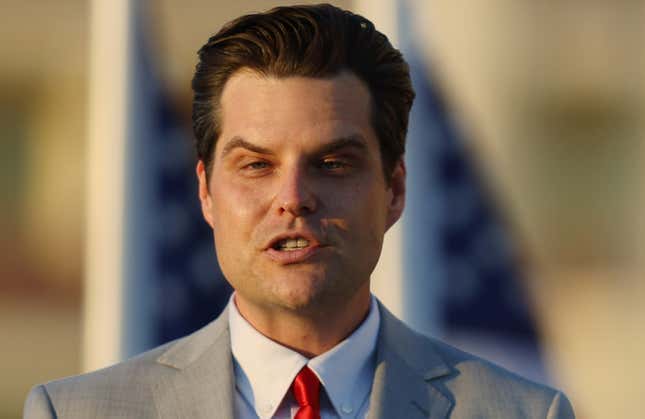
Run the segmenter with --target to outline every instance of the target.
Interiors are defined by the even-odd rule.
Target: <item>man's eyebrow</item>
[[[354,134],[346,137],[337,138],[329,143],[322,146],[316,151],[320,154],[325,154],[332,153],[344,148],[356,148],[364,151],[367,147],[366,142],[362,136],[358,134]],[[274,154],[270,149],[259,146],[249,142],[238,136],[234,136],[224,147],[221,154],[221,158],[225,157],[237,148],[243,148],[259,154],[266,154],[270,155]]]
[[[235,148],[243,148],[259,154],[274,154],[272,151],[266,148],[253,144],[238,136],[235,136],[225,145],[223,149],[221,154],[221,158],[223,158],[232,152]]]
[[[344,148],[356,148],[362,150],[367,149],[367,145],[365,140],[362,136],[358,134],[354,134],[346,137],[337,138],[329,143],[322,146],[318,149],[318,153],[323,154],[332,153]]]

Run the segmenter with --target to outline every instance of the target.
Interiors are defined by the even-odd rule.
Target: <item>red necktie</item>
[[[316,375],[306,365],[298,374],[295,379],[292,386],[293,393],[300,407],[294,418],[296,419],[320,419],[320,406],[319,401],[320,387],[320,383]]]

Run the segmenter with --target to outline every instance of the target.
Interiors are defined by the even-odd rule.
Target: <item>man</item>
[[[401,217],[405,195],[404,139],[413,96],[407,65],[397,50],[366,19],[328,5],[276,8],[264,14],[247,15],[228,24],[201,49],[193,83],[195,93],[193,119],[197,142],[199,195],[205,220],[212,227],[220,267],[235,291],[226,310],[213,323],[191,335],[104,370],[39,386],[30,392],[25,409],[25,418],[82,418],[88,417],[165,418],[342,418],[571,418],[574,413],[562,393],[524,380],[482,360],[415,333],[392,316],[370,294],[370,275],[379,257],[384,233]]]

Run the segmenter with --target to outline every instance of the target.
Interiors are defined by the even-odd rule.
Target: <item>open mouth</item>
[[[293,251],[302,249],[307,248],[310,244],[309,240],[301,237],[295,238],[286,238],[278,241],[271,247],[274,249],[280,251]]]
[[[265,250],[267,256],[280,265],[287,265],[303,263],[309,260],[320,252],[326,246],[320,243],[312,233],[311,235],[301,232],[290,232],[292,234],[279,236],[274,239]]]

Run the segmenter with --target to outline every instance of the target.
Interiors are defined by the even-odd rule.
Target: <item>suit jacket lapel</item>
[[[412,331],[379,304],[381,316],[381,324],[377,347],[377,362],[370,401],[370,419],[401,417],[413,419],[421,418],[442,419],[447,417],[453,405],[452,398],[442,392],[437,379],[451,373],[451,369],[440,357],[430,342]]]
[[[202,419],[217,417],[223,419],[234,419],[233,410],[235,385],[228,322],[228,314],[226,309],[213,323],[172,345],[157,359],[158,363],[168,366],[168,373],[160,377],[153,390],[156,406],[161,419],[191,418]],[[377,362],[370,400],[369,419],[385,419],[393,417],[443,419],[447,417],[454,403],[451,397],[442,391],[437,379],[452,373],[452,369],[442,360],[429,340],[416,334],[397,319],[379,303],[381,322],[377,347]]]
[[[171,346],[165,353],[158,358],[157,362],[170,367],[169,373],[161,377],[154,389],[155,401],[160,418],[166,419],[185,418],[205,419],[215,417],[225,419],[233,419],[234,390],[235,386],[228,323],[228,314],[226,309],[216,320],[204,328]]]

